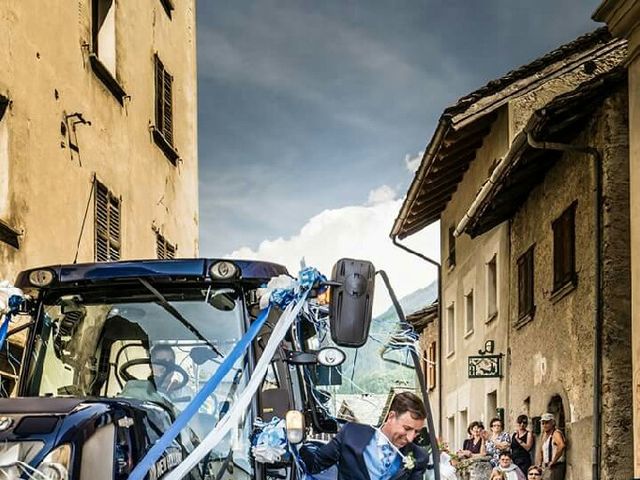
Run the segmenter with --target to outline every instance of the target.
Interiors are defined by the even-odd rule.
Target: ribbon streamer
[[[232,368],[236,361],[242,357],[248,349],[266,321],[271,309],[267,308],[261,312],[258,318],[251,325],[247,332],[234,347],[229,355],[212,376],[164,434],[155,443],[130,474],[129,480],[143,480],[146,474],[187,424],[198,411],[200,406],[209,397]]]
[[[163,480],[180,480],[192,470],[217,444],[221,442],[230,430],[238,423],[240,416],[246,412],[256,392],[260,387],[269,365],[279,345],[286,335],[293,322],[297,317],[307,297],[308,289],[297,302],[289,304],[276,325],[248,383],[242,394],[235,403],[230,411],[189,455],[183,462],[165,476]]]
[[[277,323],[244,391],[232,408],[216,426],[176,469],[167,474],[164,480],[175,480],[183,477],[218,444],[238,421],[239,416],[246,411],[255,393],[260,386],[272,358],[291,325],[298,315],[312,288],[321,284],[326,278],[313,268],[306,268],[300,272],[300,282],[287,278],[285,283],[282,276],[271,279],[265,291],[269,300],[269,307],[264,309],[213,376],[202,388],[176,420],[136,466],[130,475],[128,480],[142,480],[149,470],[198,410],[200,405],[212,394],[237,360],[249,350],[251,344],[264,324],[273,305],[283,308],[284,312]],[[261,307],[265,304],[261,298]]]

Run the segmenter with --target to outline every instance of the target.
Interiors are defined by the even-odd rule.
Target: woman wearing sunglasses
[[[513,461],[523,472],[527,472],[532,463],[531,452],[533,445],[533,433],[527,430],[528,423],[528,419],[526,415],[521,415],[517,417],[517,429],[513,434],[511,440],[511,448]]]

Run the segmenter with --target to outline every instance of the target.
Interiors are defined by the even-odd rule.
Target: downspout
[[[601,453],[601,437],[602,433],[601,420],[602,403],[601,399],[602,387],[602,335],[603,331],[602,281],[601,274],[602,252],[602,158],[600,153],[595,147],[582,146],[553,142],[536,141],[530,131],[525,128],[528,145],[535,149],[582,153],[592,157],[595,180],[594,193],[594,246],[596,259],[594,273],[596,304],[594,315],[595,336],[593,353],[594,357],[593,397],[593,436],[592,459],[592,480],[600,480]]]
[[[439,408],[438,429],[441,436],[443,433],[442,427],[443,405],[442,372],[442,324],[443,299],[442,298],[442,285],[441,264],[434,260],[401,244],[397,240],[397,236],[394,234],[391,238],[394,245],[409,253],[418,257],[436,267],[437,271],[438,305],[438,358],[437,365],[438,370],[437,374],[438,380],[438,404]]]

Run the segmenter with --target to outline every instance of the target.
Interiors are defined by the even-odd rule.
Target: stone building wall
[[[510,291],[510,415],[513,420],[521,412],[535,417],[546,411],[557,407],[560,399],[565,421],[565,432],[569,441],[567,480],[577,480],[591,477],[593,421],[594,312],[596,307],[593,191],[595,178],[591,158],[580,153],[565,153],[548,172],[543,182],[534,189],[511,221],[511,254],[510,281],[513,286],[518,284],[517,259],[534,244],[534,293],[535,315],[527,324],[518,323],[518,292],[516,287]],[[597,146],[604,154],[604,192],[606,204],[604,242],[606,259],[604,263],[605,298],[611,289],[612,298],[628,295],[628,253],[624,244],[628,239],[628,228],[622,220],[628,213],[628,202],[624,194],[626,169],[622,168],[628,160],[624,147],[624,126],[618,111],[623,94],[618,93],[602,106],[591,122],[572,143]],[[628,452],[630,434],[613,425],[619,425],[631,406],[630,398],[623,397],[628,381],[625,377],[625,367],[630,353],[626,344],[614,355],[611,342],[629,321],[629,306],[624,302],[606,302],[604,315],[605,331],[605,385],[603,402],[607,411],[604,415],[613,423],[605,426],[605,438],[616,436],[617,446],[610,445],[603,452],[603,469],[611,475],[602,478],[629,478],[620,470],[607,470],[607,465],[614,466],[617,450]],[[553,296],[553,231],[550,224],[576,201],[575,222],[575,242],[577,283],[574,289],[561,296]],[[614,398],[617,403],[616,408],[611,408]]]
[[[91,194],[93,175],[121,200],[121,258],[156,258],[156,230],[177,247],[178,256],[195,256],[198,251],[197,117],[195,10],[195,0],[180,1],[169,17],[161,0],[115,1],[115,77],[127,96],[118,100],[91,66],[90,53],[93,49],[91,0],[75,0],[57,3],[54,11],[47,11],[39,0],[5,0],[0,8],[0,29],[3,33],[4,47],[0,51],[0,93],[11,101],[0,123],[0,220],[19,233],[19,249],[0,242],[0,279],[13,280],[19,270],[45,264],[73,262],[86,210],[86,221],[79,247],[78,262],[94,261],[94,212]],[[150,127],[155,124],[155,83],[154,56],[156,52],[173,78],[173,142],[181,160],[174,165],[153,140]],[[66,116],[78,112],[92,124],[75,124],[75,134],[68,119],[66,132],[61,131]],[[78,146],[77,152],[71,148],[71,142]],[[105,53],[105,65],[111,61]]]
[[[582,83],[606,72],[622,64],[627,52],[626,42],[618,40],[612,40],[606,45],[598,48],[598,51],[586,58],[582,55],[570,60],[575,64],[573,68],[561,75],[550,78],[544,82],[542,88],[535,88],[510,101],[511,130],[513,135],[517,134],[525,125],[533,111],[543,107],[557,96],[572,90]]]
[[[569,478],[579,479],[590,477],[590,442],[592,404],[593,316],[584,312],[592,312],[595,307],[593,292],[593,266],[595,259],[593,249],[593,217],[591,213],[593,180],[588,160],[574,154],[565,157],[554,166],[540,186],[533,190],[512,221],[511,238],[511,284],[518,285],[517,259],[534,244],[534,295],[535,313],[531,322],[513,330],[510,336],[510,418],[522,413],[537,417],[547,410],[551,397],[558,396],[562,399],[566,421],[566,433],[571,442],[571,449],[568,456],[569,465],[582,465],[581,474],[573,477],[569,468]],[[550,224],[577,199],[575,220],[577,285],[574,291],[554,303],[550,298],[553,287],[553,234]],[[510,291],[511,302],[510,323],[515,325],[518,320],[518,292],[516,287]]]
[[[605,100],[602,115],[603,127],[598,130],[596,140],[604,158],[603,167],[604,200],[603,213],[603,332],[602,351],[603,359],[601,428],[603,433],[602,450],[602,479],[630,479],[633,475],[632,391],[631,302],[631,276],[630,237],[628,95],[626,89]]]
[[[637,93],[640,88],[640,3],[635,0],[603,0],[593,16],[594,20],[606,22],[613,35],[619,38],[625,38],[630,42],[626,62],[628,77],[628,112],[630,168],[630,205],[638,205],[640,197],[640,100]],[[640,249],[636,247],[640,244],[640,210],[632,208],[630,212],[631,276],[632,289],[631,296],[632,326],[632,371],[633,423],[629,426],[634,433],[634,477],[640,479]]]
[[[511,364],[509,353],[515,354],[509,338],[510,330],[506,312],[511,308],[517,291],[510,288],[514,280],[507,264],[514,256],[514,243],[509,241],[509,226],[506,222],[475,238],[463,235],[456,239],[456,267],[448,269],[446,265],[448,254],[448,234],[450,226],[455,226],[466,212],[490,174],[493,165],[506,154],[511,142],[534,111],[542,107],[557,96],[574,89],[581,83],[620,65],[626,54],[625,41],[613,40],[590,51],[577,53],[560,63],[549,65],[533,79],[527,79],[527,87],[508,87],[512,92],[503,92],[477,102],[477,108],[501,95],[509,98],[499,100],[507,103],[498,109],[498,117],[441,216],[441,244],[443,264],[442,352],[443,372],[443,434],[449,433],[446,425],[453,418],[460,419],[459,413],[466,410],[468,421],[481,419],[486,422],[494,415],[489,412],[489,394],[496,392],[496,406],[506,408],[510,413],[533,410],[530,401],[520,397],[515,405],[509,405],[514,396],[509,393],[512,384],[499,379],[467,380],[467,359],[469,355],[477,355],[487,340],[495,340],[495,353],[507,354],[503,372],[506,378],[513,374],[522,380],[526,380],[518,365]],[[495,319],[488,319],[486,305],[487,281],[485,272],[487,263],[495,254],[498,261],[499,309]],[[476,325],[472,334],[466,335],[464,331],[465,294],[474,289]],[[447,311],[453,304],[456,321],[456,353],[447,355]],[[506,426],[511,430],[515,425],[514,415],[507,415]],[[521,228],[533,228],[532,234],[537,235],[538,226],[529,224]],[[545,357],[535,358],[540,365],[544,365]],[[460,426],[456,425],[455,432],[461,432]],[[578,332],[587,336],[589,331]],[[566,362],[576,359],[566,357]],[[581,177],[580,182],[589,181]],[[541,245],[548,250],[549,246]]]

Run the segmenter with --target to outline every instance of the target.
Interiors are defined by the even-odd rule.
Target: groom
[[[352,423],[346,424],[330,442],[314,451],[305,445],[300,452],[309,473],[317,473],[335,464],[338,466],[338,480],[421,480],[427,467],[427,454],[412,442],[423,427],[426,416],[424,404],[414,393],[404,392],[396,395],[392,401],[387,419],[379,430],[367,425]]]

